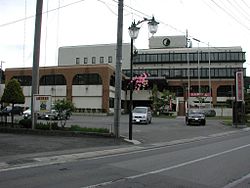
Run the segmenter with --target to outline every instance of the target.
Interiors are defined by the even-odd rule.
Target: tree
[[[156,84],[154,84],[153,87],[152,92],[152,96],[150,98],[151,102],[152,100],[152,105],[154,113],[157,114],[157,112],[163,112],[168,104],[170,106],[173,99],[175,99],[175,94],[171,92],[168,90],[164,89],[163,92],[159,92]]]
[[[72,112],[75,108],[73,103],[71,101],[64,99],[60,100],[56,100],[54,105],[55,111],[56,109],[59,113],[59,116],[61,121],[60,122],[62,127],[64,127],[66,124],[67,119],[69,118]]]
[[[158,88],[156,84],[154,84],[152,90],[152,96],[150,96],[150,100],[152,101],[153,112],[156,114],[159,110],[160,106],[160,98],[159,100],[160,92],[159,93]]]
[[[13,109],[15,104],[24,104],[25,100],[25,98],[21,87],[19,82],[15,79],[11,79],[7,84],[4,90],[3,97],[2,95],[1,102],[7,103],[11,103],[12,105],[12,109]],[[12,112],[11,114],[11,118],[12,126],[13,126],[14,117]]]
[[[166,106],[169,106],[168,110],[172,110],[172,106],[171,106],[173,98],[174,100],[175,98],[175,93],[173,93],[168,90],[164,89],[162,93],[161,94],[160,103],[160,107],[162,110],[163,112],[166,108]]]

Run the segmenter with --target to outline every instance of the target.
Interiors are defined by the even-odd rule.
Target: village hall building
[[[148,86],[143,90],[133,92],[133,106],[143,105],[150,106],[151,102],[149,98],[152,94],[152,88],[155,83],[159,91],[168,90],[174,93],[176,97],[172,103],[176,106],[173,110],[177,111],[179,115],[183,115],[188,105],[195,106],[198,102],[197,98],[202,91],[204,97],[203,106],[215,106],[234,98],[235,78],[235,72],[242,71],[246,77],[246,68],[242,67],[245,61],[245,53],[240,46],[230,47],[192,47],[188,42],[186,36],[154,36],[149,39],[149,49],[138,49],[133,59],[133,76],[140,75],[147,72]],[[58,61],[58,66],[39,68],[39,94],[52,96],[52,100],[67,98],[73,102],[77,110],[82,112],[89,111],[98,111],[110,113],[114,111],[115,84],[116,44],[100,44],[98,45],[66,46],[59,48]],[[32,67],[27,68],[9,68],[5,70],[6,81],[15,78],[19,81],[23,90],[25,97],[25,106],[30,106],[31,100]],[[128,105],[129,95],[130,59],[130,43],[123,43],[122,74],[122,90],[121,95],[122,105],[122,109],[127,109]]]

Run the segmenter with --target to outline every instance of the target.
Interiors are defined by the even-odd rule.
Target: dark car
[[[202,110],[204,113],[206,117],[215,117],[216,115],[216,113],[214,109],[202,109]]]
[[[6,107],[2,110],[0,114],[6,116],[8,116],[12,114],[12,112],[15,116],[17,114],[18,115],[22,115],[23,113],[23,107],[19,106],[14,106],[13,110],[12,107],[13,106],[8,106]]]
[[[206,117],[203,111],[199,109],[189,109],[186,115],[186,125],[193,125],[191,124],[200,125],[206,125]]]

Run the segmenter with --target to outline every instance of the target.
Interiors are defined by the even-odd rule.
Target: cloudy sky
[[[129,42],[130,40],[127,29],[131,24],[133,20],[142,20],[144,16],[150,18],[153,14],[160,23],[156,36],[185,35],[187,29],[191,38],[198,38],[201,42],[199,46],[207,46],[208,42],[213,47],[241,46],[246,53],[247,62],[244,64],[247,69],[250,64],[248,60],[250,49],[250,2],[247,0],[149,0],[124,0],[124,21],[123,42]],[[58,48],[62,46],[88,45],[101,44],[116,43],[117,19],[117,10],[118,0],[43,0],[43,18],[40,61],[40,66],[57,66]],[[34,33],[36,0],[1,0],[0,7],[0,60],[5,62],[3,65],[3,69],[11,67],[32,67]],[[144,49],[148,47],[149,32],[145,22],[141,27],[138,39],[135,42],[135,47]],[[250,77],[250,67],[246,74]],[[193,41],[193,46],[197,46],[197,42]]]

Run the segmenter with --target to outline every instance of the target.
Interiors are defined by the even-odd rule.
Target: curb
[[[18,128],[0,127],[0,132],[2,133],[6,133],[23,134],[29,134],[38,135],[55,136],[70,136],[74,137],[89,136],[101,137],[114,138],[114,135],[111,133],[105,133],[89,132],[71,131],[53,130],[42,130],[36,129]]]

